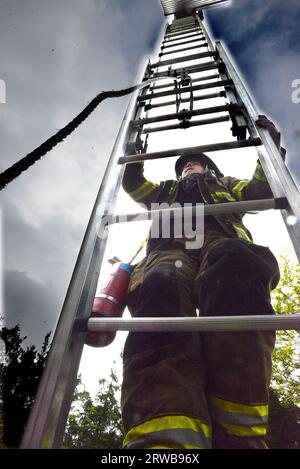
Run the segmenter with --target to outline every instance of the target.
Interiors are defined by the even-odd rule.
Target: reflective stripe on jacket
[[[206,191],[210,199],[215,203],[221,203],[268,198],[272,197],[272,193],[261,166],[260,162],[258,162],[252,179],[246,180],[242,180],[231,177],[216,178],[213,172],[209,171],[204,179]],[[143,162],[128,164],[126,167],[123,180],[123,188],[135,201],[150,209],[152,203],[159,202],[175,203],[178,191],[180,182],[175,180],[171,181],[163,181],[159,185],[146,180],[143,173],[144,169]],[[231,237],[242,239],[248,242],[253,242],[251,234],[242,222],[243,214],[234,214],[219,215],[214,217],[225,233]],[[205,203],[212,203],[203,196]]]

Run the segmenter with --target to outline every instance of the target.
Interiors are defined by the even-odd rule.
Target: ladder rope
[[[54,148],[57,144],[61,142],[73,132],[96,108],[104,99],[121,97],[129,94],[139,89],[147,86],[153,82],[157,81],[157,78],[153,78],[136,85],[125,89],[119,90],[104,91],[99,94],[70,122],[56,133],[31,152],[1,173],[0,174],[0,191],[5,188],[7,184],[11,182],[28,169],[40,159]]]

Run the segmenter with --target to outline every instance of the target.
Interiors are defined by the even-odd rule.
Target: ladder
[[[203,10],[223,4],[229,0],[160,0],[165,16],[175,15],[173,22],[165,24],[158,61],[146,64],[141,81],[146,85],[132,95],[113,148],[91,215],[65,299],[44,371],[22,443],[21,448],[60,448],[76,382],[77,374],[87,330],[132,330],[136,331],[179,330],[227,330],[300,329],[300,314],[281,317],[252,316],[217,318],[137,318],[127,319],[89,318],[94,298],[110,225],[124,220],[124,216],[117,216],[113,214],[124,171],[125,165],[135,162],[206,152],[231,150],[254,146],[273,193],[273,199],[229,203],[204,206],[204,214],[210,214],[266,210],[272,208],[280,210],[297,256],[300,261],[300,194],[297,187],[268,131],[255,125],[259,113],[225,49],[220,42],[213,43],[205,27]],[[147,152],[147,139],[150,134],[172,130],[180,132],[187,128],[221,123],[231,121],[234,140],[218,143],[203,144],[191,147],[176,148],[155,152]],[[229,103],[211,107],[205,107],[205,100],[225,97]],[[151,211],[127,216],[127,222],[138,219],[151,219]],[[161,108],[162,113],[154,117],[147,117],[151,110]],[[175,113],[163,113],[166,106],[174,106]],[[194,109],[194,103],[204,103],[202,108]],[[190,109],[180,110],[183,104]],[[205,94],[195,94],[204,89]],[[167,101],[158,101],[167,96]],[[153,127],[154,122],[162,125]],[[291,219],[297,223],[289,223]]]

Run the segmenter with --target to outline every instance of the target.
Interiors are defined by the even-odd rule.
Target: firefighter
[[[271,358],[276,336],[274,331],[245,331],[241,332],[130,332],[127,338],[123,355],[122,414],[125,433],[124,447],[129,449],[246,448],[252,449],[267,448],[266,437],[268,414],[268,391],[271,375]],[[268,248],[254,244],[251,234],[242,222],[242,214],[228,214],[220,216],[206,216],[204,224],[204,242],[201,248],[187,249],[182,239],[149,239],[146,257],[134,268],[128,291],[128,307],[133,317],[190,317],[199,315],[203,316],[266,315],[274,313],[270,300],[270,290],[276,287],[280,275],[277,260]],[[224,176],[211,159],[203,153],[179,158],[175,166],[177,180],[163,182],[159,185],[146,180],[143,175],[143,163],[127,164],[123,180],[123,188],[136,202],[144,204],[149,210],[153,202],[202,203],[209,204],[267,198],[273,196],[259,161],[251,180],[243,180]],[[257,123],[269,131],[280,149],[280,135],[271,121],[262,115]]]

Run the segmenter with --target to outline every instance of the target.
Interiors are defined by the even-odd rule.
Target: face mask
[[[197,186],[198,179],[202,176],[201,174],[197,173],[193,173],[188,175],[181,180],[181,185],[183,189],[186,193],[191,193]]]

